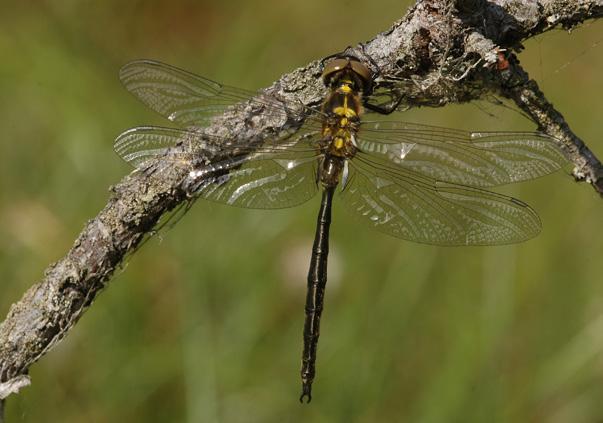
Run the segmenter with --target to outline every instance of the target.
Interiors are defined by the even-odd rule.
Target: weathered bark
[[[557,138],[574,166],[574,178],[591,184],[598,193],[603,194],[603,172],[601,164],[553,107],[519,64],[513,52],[519,51],[523,40],[556,27],[571,28],[587,20],[603,15],[603,0],[585,1],[511,1],[459,0],[455,3],[442,0],[419,1],[388,30],[363,44],[350,47],[349,52],[366,61],[377,75],[377,93],[395,88],[403,98],[402,107],[425,106],[435,107],[478,99],[493,93],[510,98],[545,132]],[[0,328],[0,400],[28,383],[27,368],[64,337],[103,288],[126,255],[134,251],[144,237],[150,233],[164,214],[187,201],[188,169],[174,163],[158,162],[150,172],[133,172],[113,188],[108,204],[83,230],[66,256],[48,268],[43,278],[26,292],[21,300],[13,305]],[[255,107],[240,107],[229,112],[227,117],[217,118],[207,131],[221,135],[236,134],[236,140],[254,142],[276,132],[291,122]],[[319,104],[325,92],[320,76],[323,62],[318,60],[279,78],[267,91],[284,100],[295,99],[303,104],[314,106]]]

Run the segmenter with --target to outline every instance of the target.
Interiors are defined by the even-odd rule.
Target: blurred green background
[[[339,422],[595,422],[603,420],[603,266],[603,203],[589,186],[573,183],[567,171],[506,189],[538,209],[545,227],[540,237],[520,245],[485,248],[440,248],[399,241],[361,227],[336,203],[332,233],[332,255],[313,402],[307,407],[298,403],[305,280],[319,198],[301,207],[279,211],[257,211],[231,208],[201,201],[171,230],[152,240],[133,256],[63,342],[31,369],[32,385],[7,402],[7,421],[14,422]],[[112,140],[123,130],[141,124],[167,124],[122,89],[117,77],[120,66],[138,57],[158,59],[226,83],[250,89],[266,86],[281,74],[374,36],[404,14],[409,2],[344,0],[339,2],[274,0],[266,1],[58,1],[3,2],[0,17],[0,309],[2,316],[53,260],[61,258],[81,229],[106,203],[109,187],[131,170],[112,152]],[[527,42],[521,60],[578,134],[602,157],[603,22],[594,22],[568,33],[556,31]],[[400,119],[470,129],[533,129],[533,125],[514,112],[482,101],[476,104],[406,112]]]

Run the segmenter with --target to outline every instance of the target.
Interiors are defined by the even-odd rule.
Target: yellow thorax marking
[[[338,150],[343,148],[344,144],[344,139],[341,137],[336,137],[333,142],[333,144],[334,148]]]
[[[352,86],[351,88],[352,81],[347,80],[343,80],[337,90],[341,94],[343,94],[343,105],[333,109],[333,113],[346,118],[351,118],[356,116],[356,112],[348,106],[348,102],[349,96],[353,91]],[[342,126],[347,125],[347,120],[345,121],[342,120]]]
[[[350,86],[347,82],[348,81],[344,81],[344,85],[343,83],[340,87],[340,91],[344,94],[348,94],[352,92],[352,90]]]
[[[347,118],[351,118],[356,116],[356,112],[348,106],[348,97],[346,94],[343,99],[343,106],[333,108],[333,112],[338,115]]]
[[[344,103],[344,107],[338,107],[334,108],[333,112],[338,115],[343,117],[350,118],[355,117],[356,115],[355,111],[353,109],[349,108]]]

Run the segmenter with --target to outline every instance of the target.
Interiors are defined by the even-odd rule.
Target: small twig
[[[530,80],[526,72],[518,64],[512,64],[509,68],[510,75],[509,81],[519,81],[519,83],[512,83],[503,93],[510,98],[537,123],[542,131],[558,139],[560,145],[574,165],[572,174],[577,181],[584,181],[592,185],[599,194],[603,196],[603,165],[581,139],[572,132],[562,115],[546,98],[534,80]]]

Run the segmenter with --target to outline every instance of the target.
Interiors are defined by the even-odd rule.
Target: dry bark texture
[[[401,107],[434,106],[470,101],[494,94],[512,99],[543,131],[557,138],[574,166],[573,177],[591,184],[596,191],[603,195],[603,170],[601,164],[588,148],[569,128],[563,117],[547,100],[536,84],[520,66],[514,54],[522,48],[521,41],[554,28],[571,28],[603,14],[603,0],[584,1],[558,0],[529,1],[507,0],[488,1],[482,0],[429,0],[418,2],[387,31],[360,45],[349,47],[348,52],[366,61],[378,77],[376,82],[377,92],[385,95],[392,88],[404,97]],[[188,168],[173,163],[157,162],[148,173],[134,172],[111,189],[112,194],[106,207],[87,224],[65,257],[47,269],[43,278],[26,292],[20,301],[14,304],[0,327],[0,400],[28,384],[28,368],[64,337],[106,284],[126,255],[134,251],[144,237],[153,230],[161,216],[187,200]],[[227,116],[218,117],[206,131],[253,144],[291,124],[286,118],[247,104],[230,111]],[[317,60],[280,78],[266,91],[284,101],[293,99],[309,106],[319,105],[325,92],[321,77],[323,61]],[[216,156],[201,158],[205,161],[220,158]]]

